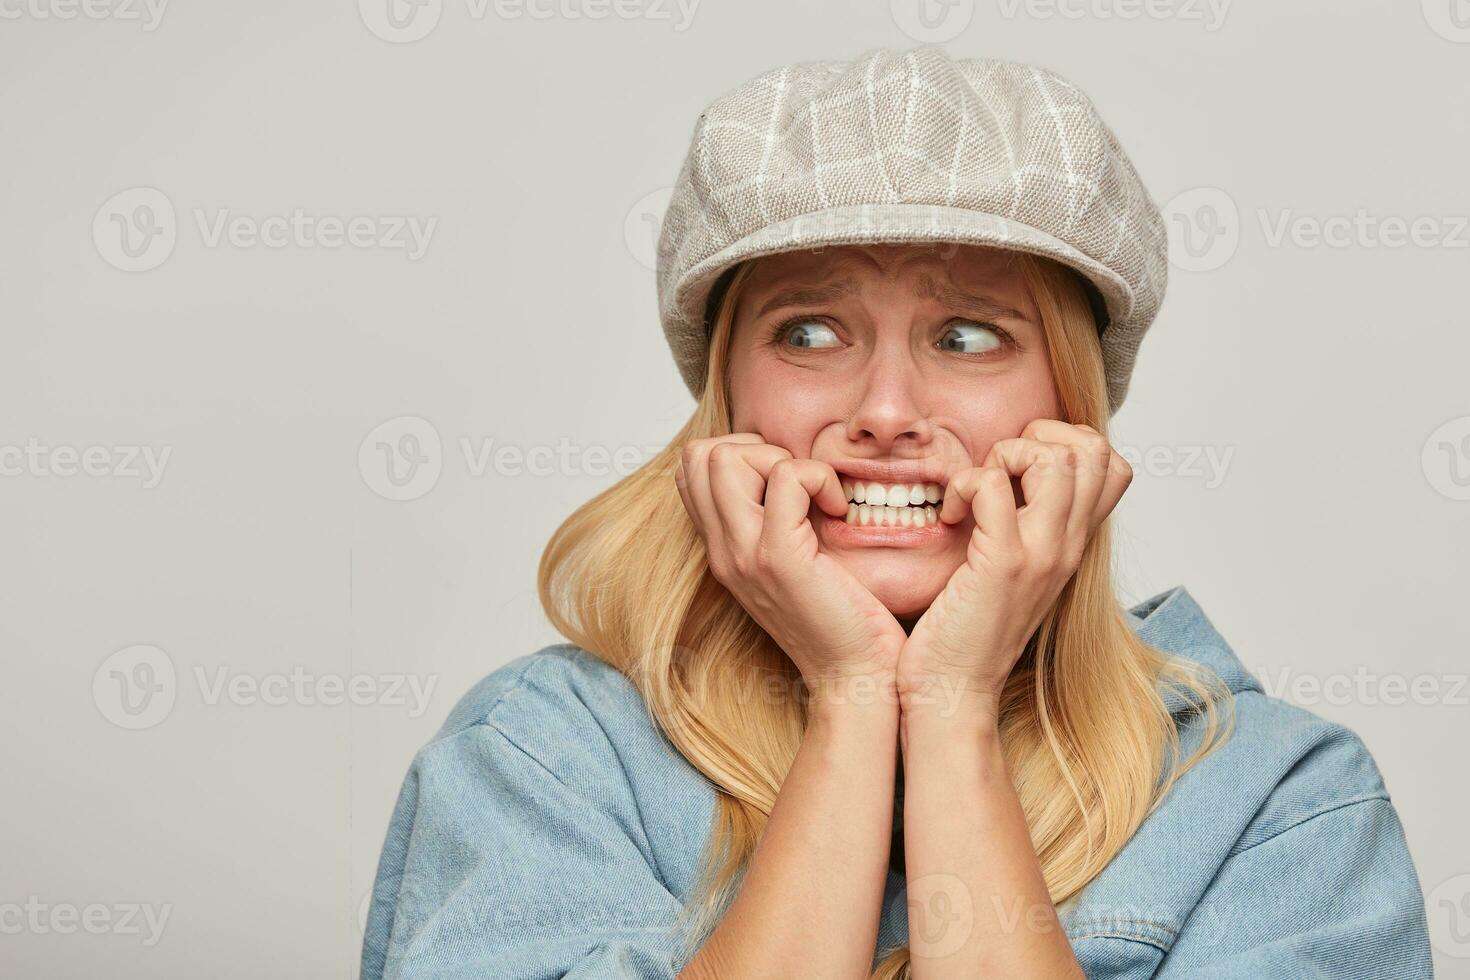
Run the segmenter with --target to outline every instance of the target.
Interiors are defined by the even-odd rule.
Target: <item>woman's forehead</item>
[[[1014,251],[992,247],[953,243],[907,243],[901,244],[849,245],[787,251],[754,259],[748,285],[754,287],[795,278],[809,279],[847,274],[879,275],[894,278],[919,272],[946,273],[955,278],[1011,279],[1020,282],[1021,274]]]
[[[1004,249],[954,243],[918,243],[906,244],[848,245],[784,252],[755,258],[743,292],[747,301],[758,300],[795,286],[816,287],[806,301],[815,302],[863,292],[864,288],[882,284],[909,283],[916,298],[940,298],[950,287],[1002,295],[1013,300],[1030,299],[1016,252]]]

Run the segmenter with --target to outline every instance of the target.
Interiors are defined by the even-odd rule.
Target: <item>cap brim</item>
[[[1106,266],[1050,234],[1008,218],[964,208],[902,203],[835,207],[790,218],[759,229],[694,265],[675,289],[675,305],[686,326],[704,327],[705,306],[718,276],[744,260],[787,251],[854,244],[950,242],[1011,249],[1051,258],[1076,270],[1096,288],[1105,304],[1109,323],[1127,322],[1133,310],[1134,298],[1127,284]]]

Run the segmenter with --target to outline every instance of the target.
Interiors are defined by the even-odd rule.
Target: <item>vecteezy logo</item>
[[[438,431],[428,420],[413,416],[401,416],[382,423],[371,431],[360,444],[358,456],[359,470],[367,486],[385,499],[396,501],[409,501],[424,496],[436,485],[442,470],[442,447]]]
[[[895,24],[905,35],[920,43],[942,43],[953,39],[963,33],[973,18],[975,6],[974,0],[890,0],[890,15]]]
[[[1440,884],[1427,896],[1426,907],[1429,920],[1432,946],[1444,955],[1456,958],[1470,958],[1470,874],[1461,874],[1450,878]]]
[[[667,187],[650,193],[639,199],[630,209],[625,220],[625,243],[629,251],[641,265],[650,270],[655,270],[657,266],[657,248],[663,218],[672,198],[673,188]]]
[[[1170,264],[1182,270],[1193,272],[1212,271],[1225,265],[1234,254],[1239,243],[1240,225],[1238,210],[1232,198],[1221,189],[1201,186],[1176,195],[1163,209],[1168,234]]]
[[[949,956],[962,948],[974,930],[975,914],[971,892],[960,877],[944,873],[933,873],[910,880],[907,889],[907,902],[909,914],[911,949],[912,956],[923,958],[939,958]]]
[[[377,37],[393,43],[410,43],[426,37],[437,25],[442,14],[442,0],[358,0],[359,13],[365,25]]]
[[[1453,500],[1470,500],[1470,415],[1449,420],[1430,433],[1422,448],[1421,463],[1425,476],[1433,488],[1442,495]]]
[[[150,187],[135,187],[120,192],[104,202],[95,215],[92,228],[94,244],[104,260],[118,269],[131,272],[150,270],[160,265],[172,254],[177,238],[177,224],[172,203],[161,191]]]
[[[107,658],[93,676],[93,700],[103,717],[119,727],[131,730],[151,728],[166,719],[172,710],[177,694],[176,672],[171,658],[159,647],[140,644],[121,649]]]
[[[1458,43],[1470,43],[1470,0],[1420,0],[1426,22],[1435,33],[1448,40]]]

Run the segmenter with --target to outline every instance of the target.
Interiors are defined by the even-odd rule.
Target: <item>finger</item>
[[[1097,528],[1116,507],[1122,496],[1130,484],[1134,474],[1131,465],[1109,444],[1107,461],[1102,486],[1093,516],[1093,530]],[[1097,430],[1084,424],[1078,424],[1077,428],[1096,433]]]
[[[950,524],[957,524],[967,516],[973,516],[978,529],[1002,547],[1019,547],[1020,539],[1016,504],[1009,474],[997,466],[970,468],[959,472],[949,481],[941,506],[940,519]]]
[[[763,521],[763,504],[768,476],[777,462],[791,457],[791,453],[783,448],[760,442],[756,443],[729,443],[712,448],[709,466],[710,487],[720,528],[726,539],[741,547],[750,547],[758,539]]]
[[[1037,542],[1062,542],[1075,494],[1075,467],[1070,458],[1070,447],[1020,437],[996,441],[987,455],[984,465],[997,466],[1021,480],[1025,503],[1018,511],[1018,523],[1022,530],[1023,537],[1029,534],[1037,536]]]
[[[978,468],[977,488],[971,505],[978,529],[999,547],[1006,550],[1018,550],[1022,544],[1019,527],[1018,512],[1009,474],[996,466]]]
[[[1066,534],[1069,541],[1080,542],[1096,528],[1106,513],[1098,514],[1098,506],[1107,476],[1112,449],[1107,440],[1090,426],[1074,425],[1053,419],[1037,419],[1027,425],[1021,436],[1042,441],[1071,446],[1077,454],[1074,500],[1067,519]]]
[[[700,450],[687,443],[681,450],[675,469],[675,484],[691,521],[702,538],[707,538],[707,529],[701,505],[695,494],[694,485],[694,474],[703,464],[701,460]]]
[[[969,467],[954,474],[945,487],[939,507],[939,519],[949,524],[956,524],[971,514],[972,499],[977,489],[978,467]]]
[[[698,513],[689,491],[682,451],[675,467],[675,479],[676,487],[684,507],[697,531],[702,537],[705,533],[701,517]]]
[[[848,504],[838,476],[830,465],[812,458],[782,460],[776,463],[766,486],[765,509],[762,533],[763,544],[773,549],[808,522],[811,506],[814,502],[825,513],[835,517],[845,516]]]
[[[1099,496],[1092,515],[1092,530],[1096,529],[1116,507],[1123,494],[1131,483],[1134,474],[1131,465],[1109,444],[1107,448],[1106,462],[1102,467],[1103,478]],[[1099,436],[1103,435],[1089,425],[1078,423],[1074,427]]]
[[[1115,451],[1111,451],[1108,468],[1094,517],[1094,530],[1115,509],[1121,497],[1131,483],[1134,474],[1132,468],[1122,456]]]
[[[722,533],[722,526],[712,494],[709,470],[709,456],[715,446],[726,442],[749,443],[762,441],[758,435],[747,433],[736,433],[718,437],[696,440],[686,445],[681,454],[683,489],[687,503],[691,504],[691,514],[703,537],[708,541],[711,535]]]

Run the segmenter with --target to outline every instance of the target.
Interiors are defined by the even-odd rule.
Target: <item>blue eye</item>
[[[833,347],[840,346],[840,341],[832,328],[819,321],[813,320],[793,320],[782,326],[783,339],[793,347],[810,348]]]
[[[961,322],[949,327],[938,342],[941,349],[952,350],[962,353],[983,353],[1003,346],[1004,341],[999,328],[983,324]]]

